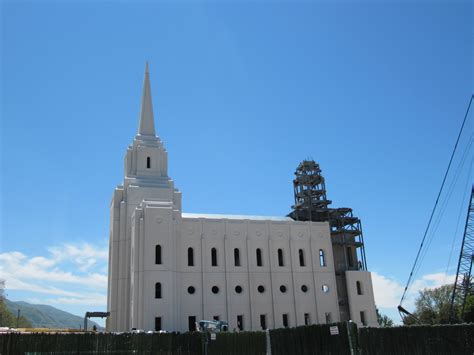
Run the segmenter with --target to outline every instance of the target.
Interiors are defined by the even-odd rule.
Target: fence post
[[[266,336],[266,355],[270,355],[272,354],[271,349],[271,343],[270,332],[268,328],[265,330]]]
[[[346,325],[348,337],[349,346],[351,355],[358,355],[359,353],[358,340],[358,329],[356,324],[350,321],[345,321]]]

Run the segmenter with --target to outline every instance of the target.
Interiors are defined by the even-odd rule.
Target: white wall
[[[366,326],[377,327],[378,325],[376,313],[372,282],[370,272],[364,271],[345,271],[347,287],[350,312],[352,321],[356,322],[359,327],[364,326],[361,321],[361,316],[360,312],[364,312],[366,320]],[[362,294],[358,294],[357,286],[357,282],[360,282]]]

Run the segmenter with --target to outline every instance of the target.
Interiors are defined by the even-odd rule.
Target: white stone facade
[[[186,331],[193,327],[195,321],[216,318],[228,321],[230,329],[254,330],[340,321],[331,237],[328,222],[299,222],[287,217],[274,217],[182,214],[180,194],[167,174],[167,153],[155,132],[148,70],[146,70],[143,92],[139,131],[126,153],[124,183],[115,189],[111,205],[109,263],[108,308],[110,315],[107,322],[107,331],[128,331],[132,328],[151,330]],[[363,320],[367,325],[376,326],[376,315],[370,273],[363,271],[346,271],[349,305],[352,319],[361,325]]]

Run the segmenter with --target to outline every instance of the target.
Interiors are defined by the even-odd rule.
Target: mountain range
[[[48,305],[32,304],[22,301],[12,301],[5,299],[5,304],[8,310],[16,316],[19,308],[20,310],[20,314],[29,320],[33,327],[40,328],[60,328],[79,329],[83,327],[84,319],[81,317],[56,308]],[[92,329],[95,324],[98,330],[103,330],[105,329],[92,320],[88,320],[88,329]]]

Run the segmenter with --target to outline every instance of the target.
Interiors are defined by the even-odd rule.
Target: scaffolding
[[[327,207],[333,202],[327,199],[325,180],[320,165],[313,160],[304,160],[298,166],[295,172],[295,178],[293,182],[295,204],[292,207],[292,211],[288,216],[297,221],[329,222],[332,241],[333,245],[338,245],[346,248],[344,254],[344,265],[336,268],[336,272],[348,270],[367,270],[366,260],[361,222],[359,218],[353,215],[352,209],[347,207],[339,208],[333,208]],[[347,248],[351,248],[353,252],[347,252]]]

